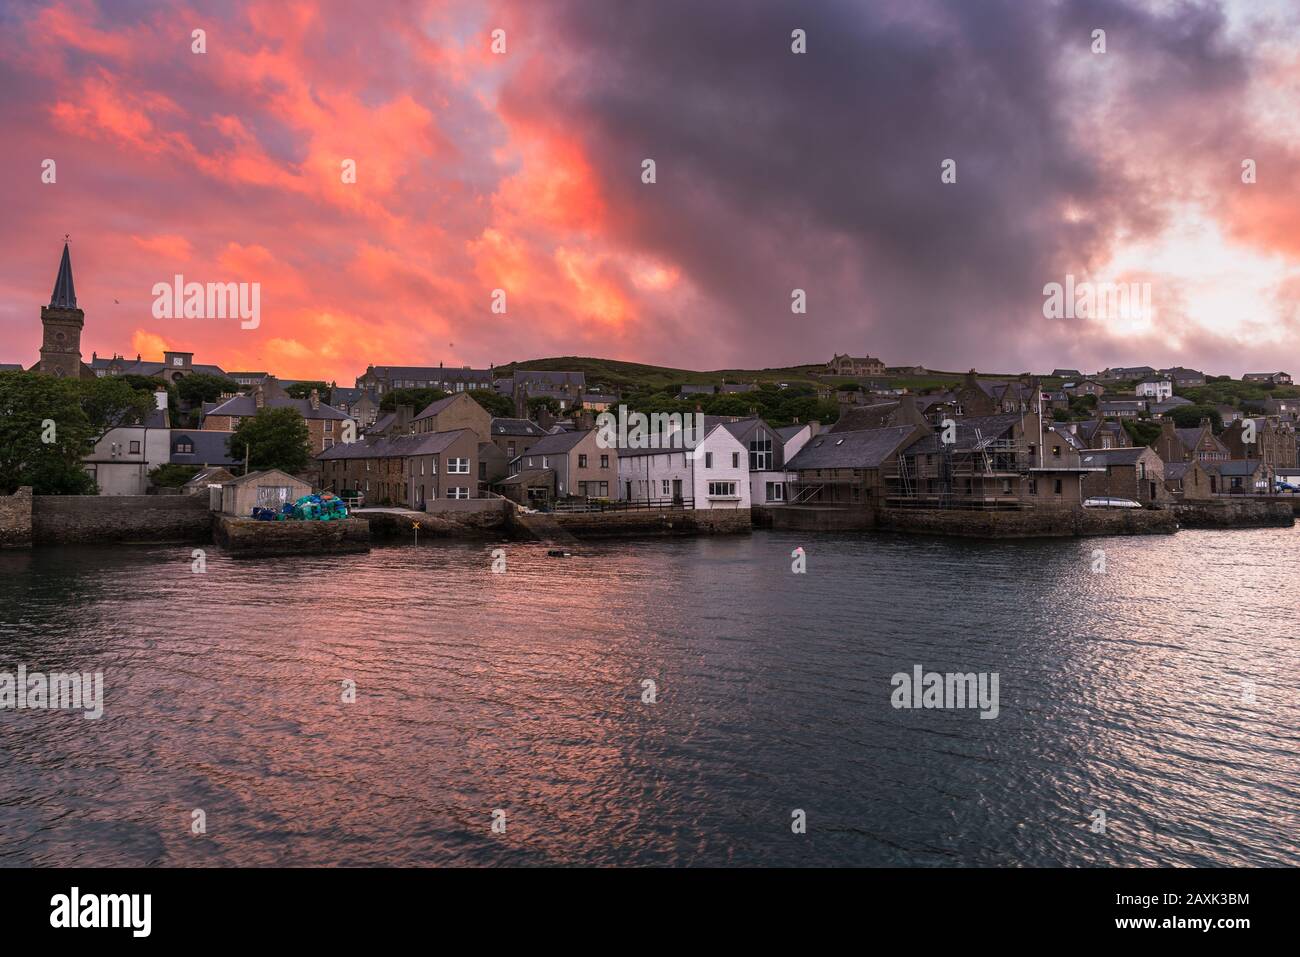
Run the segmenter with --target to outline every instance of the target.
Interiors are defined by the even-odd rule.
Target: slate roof
[[[572,450],[591,430],[583,430],[547,435],[529,448],[526,455],[564,454]]]
[[[1164,467],[1165,480],[1180,480],[1184,478],[1186,473],[1192,464],[1188,462],[1167,462]]]
[[[1202,466],[1206,471],[1215,472],[1221,476],[1248,476],[1253,474],[1261,468],[1263,464],[1261,460],[1248,460],[1236,460],[1201,462]]]
[[[894,401],[862,406],[853,406],[842,412],[839,418],[827,431],[831,433],[869,430],[893,427],[902,407],[902,401]]]
[[[515,435],[538,436],[545,434],[544,430],[536,423],[526,419],[507,417],[496,417],[491,420],[490,430],[493,435]]]
[[[347,414],[321,401],[318,409],[312,409],[310,399],[298,399],[269,396],[264,400],[267,408],[289,407],[298,410],[305,419],[326,419],[341,420],[350,418]],[[255,399],[252,395],[239,395],[222,402],[205,412],[205,416],[254,416],[258,411]]]
[[[984,440],[1002,437],[1022,421],[1023,417],[1020,413],[1006,413],[992,416],[971,416],[955,419],[956,429],[955,441],[951,446],[951,451],[969,451],[976,443],[976,429]],[[933,434],[924,437],[907,449],[909,453],[933,454],[942,450],[941,434]]]
[[[1145,446],[1100,450],[1089,450],[1081,454],[1081,463],[1084,468],[1101,466],[1124,465],[1135,465],[1145,452],[1151,451]]]
[[[323,450],[314,457],[319,460],[388,458],[441,453],[464,434],[468,434],[469,430],[460,429],[447,432],[434,432],[415,434],[404,434],[388,437],[381,437],[349,443],[336,443],[333,447]]]
[[[454,401],[466,393],[457,393],[432,402],[425,409],[415,416],[413,422],[436,415],[440,413],[450,406]]]
[[[204,430],[172,430],[170,438],[170,462],[174,464],[205,465],[223,465],[232,464],[243,459],[234,457],[227,451],[227,441],[233,433],[228,431]],[[191,453],[177,452],[178,444],[183,440],[188,440],[194,449]]]
[[[916,429],[914,425],[896,427],[821,434],[813,438],[784,466],[788,470],[851,468],[877,468],[901,447]]]

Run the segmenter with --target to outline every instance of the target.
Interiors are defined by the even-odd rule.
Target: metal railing
[[[672,498],[668,499],[635,500],[627,501],[564,502],[554,503],[542,510],[557,512],[594,512],[672,509],[693,509],[696,501],[692,498]]]

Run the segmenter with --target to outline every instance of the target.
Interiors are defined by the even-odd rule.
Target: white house
[[[638,449],[620,448],[618,456],[619,480],[627,501],[669,505],[691,499],[695,509],[749,509],[751,502],[748,451],[744,445],[725,428],[715,424],[695,449]]]
[[[101,495],[144,495],[150,485],[148,474],[151,469],[169,463],[171,455],[171,434],[167,417],[167,392],[161,391],[156,394],[156,409],[142,425],[117,427],[109,430],[97,441],[92,452],[83,457],[83,468],[97,484]]]
[[[1143,378],[1135,387],[1136,395],[1151,397],[1159,401],[1171,398],[1173,394],[1173,383],[1171,379],[1161,376]]]

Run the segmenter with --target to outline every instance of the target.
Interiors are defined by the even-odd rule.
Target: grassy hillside
[[[600,358],[567,356],[517,362],[497,367],[498,374],[509,375],[516,369],[544,371],[582,371],[592,386],[607,385],[629,393],[657,393],[687,384],[758,383],[786,383],[809,386],[836,385],[856,381],[848,377],[818,376],[823,366],[818,364],[759,369],[731,369],[704,371],[665,367]],[[962,380],[964,373],[927,371],[925,376],[884,377],[895,387],[905,387],[915,392],[946,388]],[[979,374],[982,379],[1009,379],[1018,374]],[[1045,386],[1060,381],[1044,378]]]

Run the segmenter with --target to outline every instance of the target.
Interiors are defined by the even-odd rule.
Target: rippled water
[[[189,547],[56,550],[0,554],[0,669],[104,671],[106,712],[99,722],[68,713],[0,710],[0,865],[469,864],[1300,865],[1300,725],[1296,529],[1272,529],[1041,543],[970,543],[918,538],[787,535],[584,544],[571,559],[548,558],[542,546],[507,544],[507,573],[491,574],[491,544],[384,547],[364,556],[233,562],[210,552],[207,574],[192,574]],[[999,673],[1000,716],[982,721],[975,710],[894,710],[890,675],[924,669]],[[808,574],[792,575],[790,551],[805,546]],[[206,812],[207,835],[189,833],[194,808]],[[792,809],[806,811],[808,834],[791,833]],[[341,702],[342,680],[356,681],[356,703]],[[641,702],[645,678],[657,683],[657,703]],[[506,810],[506,834],[490,830],[496,808]],[[1105,549],[1106,573],[1093,573],[1094,549]],[[1106,834],[1091,831],[1096,809],[1106,811]]]

